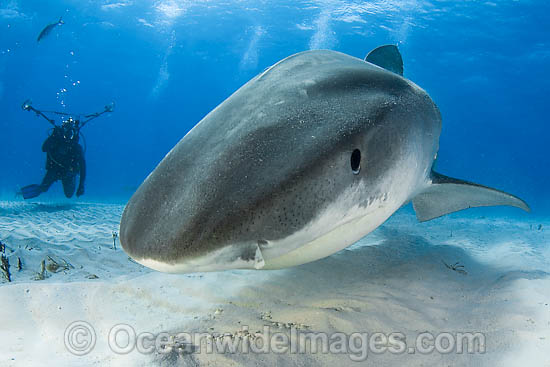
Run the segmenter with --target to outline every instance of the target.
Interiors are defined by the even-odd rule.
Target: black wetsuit
[[[42,151],[47,153],[46,168],[47,172],[40,185],[42,192],[47,191],[52,184],[58,180],[62,181],[65,196],[68,198],[72,197],[75,191],[76,181],[76,176],[79,175],[79,186],[76,195],[81,196],[84,192],[84,184],[86,176],[86,166],[83,149],[78,142],[78,135],[73,139],[68,139],[63,136],[63,131],[60,127],[56,127],[51,135],[43,142]]]

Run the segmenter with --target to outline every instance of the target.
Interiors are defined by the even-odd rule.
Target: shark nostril
[[[359,149],[355,149],[352,153],[350,159],[351,167],[353,174],[357,175],[360,171],[361,167],[360,165],[361,159],[361,153]]]

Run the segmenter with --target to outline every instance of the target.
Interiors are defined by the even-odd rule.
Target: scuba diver
[[[76,177],[79,176],[79,183],[76,192],[76,196],[79,197],[84,194],[85,189],[86,169],[86,164],[84,156],[84,150],[78,141],[81,135],[80,130],[91,120],[96,118],[107,112],[112,112],[114,108],[114,104],[105,106],[104,111],[84,116],[86,120],[74,119],[71,114],[53,111],[41,111],[33,108],[29,99],[22,104],[23,110],[35,112],[37,116],[44,117],[53,127],[51,134],[44,142],[41,150],[47,154],[46,165],[46,173],[41,184],[33,184],[23,187],[20,192],[24,199],[29,199],[34,198],[47,191],[54,182],[61,180],[65,196],[70,199],[75,192],[76,184]],[[55,120],[48,118],[44,113],[52,113],[69,117],[64,120],[60,126],[55,124]]]

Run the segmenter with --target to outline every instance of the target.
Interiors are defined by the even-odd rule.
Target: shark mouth
[[[265,265],[265,261],[260,246],[261,240],[257,243],[246,246],[238,245],[230,245],[208,253],[202,256],[190,259],[176,260],[172,262],[166,262],[148,258],[134,258],[135,261],[147,267],[161,272],[172,273],[184,273],[203,272],[218,271],[234,269],[262,269]]]

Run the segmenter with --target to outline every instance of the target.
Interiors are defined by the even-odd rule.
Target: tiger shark
[[[127,254],[139,263],[158,271],[179,273],[241,269],[278,269],[310,262],[330,255],[354,243],[378,227],[400,208],[411,200],[419,222],[471,207],[509,205],[529,211],[527,204],[517,197],[495,189],[442,175],[433,170],[439,146],[441,115],[437,106],[423,89],[403,77],[403,62],[397,46],[387,45],[373,50],[364,60],[334,51],[320,50],[302,52],[283,59],[248,82],[206,116],[178,142],[140,186],[124,208],[120,228],[120,241]]]

